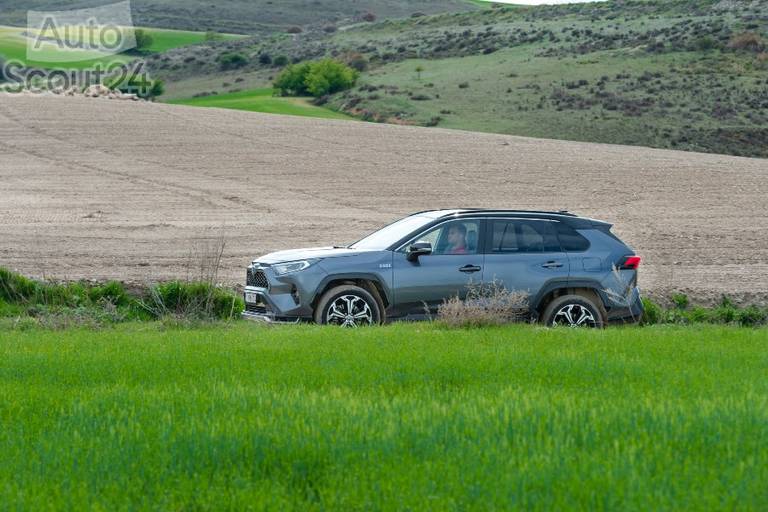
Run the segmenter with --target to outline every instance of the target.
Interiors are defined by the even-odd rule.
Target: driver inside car
[[[448,247],[445,254],[453,255],[468,254],[469,252],[467,246],[467,229],[465,225],[460,223],[457,223],[450,226],[448,234]]]

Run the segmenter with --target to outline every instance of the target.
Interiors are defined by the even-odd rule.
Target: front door
[[[465,298],[468,285],[472,283],[482,284],[484,257],[482,253],[482,221],[478,219],[461,219],[444,222],[410,241],[394,254],[393,265],[393,277],[395,308],[398,314],[407,315],[434,313],[443,301],[455,296]],[[433,250],[432,254],[419,257],[417,261],[408,261],[405,252],[409,244],[417,241],[426,241],[431,243]]]
[[[569,275],[569,260],[566,253],[562,251],[557,235],[555,222],[546,220],[529,219],[499,218],[488,219],[487,234],[487,253],[485,258],[484,281],[487,285],[495,281],[509,291],[521,291],[527,293],[532,300],[546,283],[552,280],[567,280]]]

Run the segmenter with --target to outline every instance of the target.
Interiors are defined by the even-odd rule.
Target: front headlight
[[[312,265],[313,261],[307,260],[298,261],[278,264],[272,266],[274,272],[278,275],[284,275],[289,273],[293,273],[305,270]]]

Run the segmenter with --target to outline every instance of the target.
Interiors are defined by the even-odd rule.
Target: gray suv
[[[643,311],[636,279],[640,258],[611,232],[609,223],[560,212],[474,209],[421,211],[397,221],[348,246],[301,249],[271,253],[257,259],[248,267],[244,318],[271,322],[297,322],[305,320],[348,327],[377,324],[396,319],[423,319],[435,313],[445,299],[465,296],[470,283],[494,283],[506,289],[527,292],[530,317],[547,325],[560,325],[601,327],[610,322],[639,321]]]

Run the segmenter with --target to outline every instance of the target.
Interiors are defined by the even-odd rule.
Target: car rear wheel
[[[566,295],[553,300],[546,308],[542,317],[543,324],[549,327],[563,326],[576,328],[577,327],[602,328],[605,323],[601,308],[590,299],[580,295]]]
[[[382,313],[378,302],[366,289],[353,285],[343,285],[331,289],[322,296],[315,311],[315,321],[319,324],[336,325],[348,328],[354,328],[362,326],[376,325],[381,323]]]

